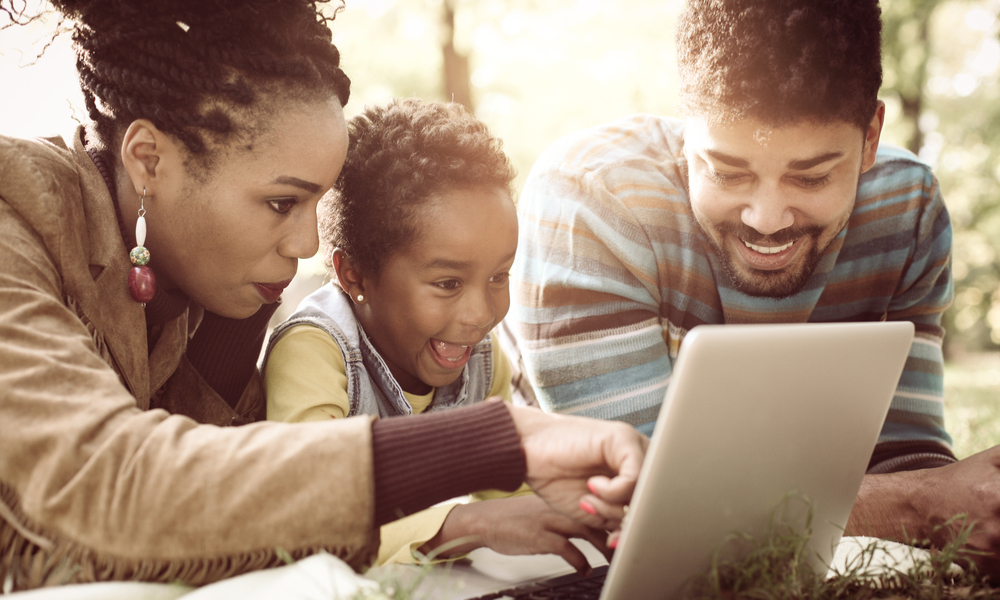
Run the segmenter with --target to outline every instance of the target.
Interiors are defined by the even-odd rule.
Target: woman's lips
[[[253,283],[259,294],[264,298],[265,302],[269,304],[277,301],[286,287],[293,281],[290,279],[284,281],[275,283]]]

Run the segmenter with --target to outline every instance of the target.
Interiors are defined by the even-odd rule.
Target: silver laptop
[[[812,509],[809,551],[813,566],[825,573],[848,518],[912,343],[914,328],[911,322],[755,325],[709,325],[692,328],[683,341],[617,549],[603,583],[600,600],[644,600],[676,597],[690,579],[707,571],[714,551],[732,533],[762,536],[777,508],[785,504],[784,517],[789,525],[802,524]],[[452,595],[445,584],[427,598],[517,598],[516,588],[536,590],[556,564],[564,574],[572,570],[557,557],[503,556],[482,548],[473,553],[471,565],[455,565],[446,576],[449,583],[465,590]],[[569,575],[557,578],[557,584],[576,579]],[[587,557],[600,556],[588,543]],[[499,596],[481,593],[507,590]]]
[[[618,547],[613,557],[601,597],[606,600],[668,598],[677,594],[689,579],[708,570],[713,552],[731,532],[763,536],[774,511],[787,499],[785,517],[803,524],[812,503],[812,535],[809,546],[814,567],[826,571],[848,519],[912,343],[914,328],[911,322],[874,323],[696,326],[684,339]]]

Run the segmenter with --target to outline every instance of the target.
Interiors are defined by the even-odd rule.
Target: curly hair
[[[844,121],[866,129],[877,109],[877,96],[882,80],[881,55],[881,12],[877,0],[689,0],[678,22],[676,40],[682,112],[701,115],[723,122],[752,117],[776,126],[804,120],[820,122]]]
[[[501,140],[459,104],[423,101],[412,98],[392,101],[382,106],[368,106],[348,123],[350,140],[346,162],[334,187],[320,207],[320,236],[323,242],[325,264],[331,276],[335,276],[332,259],[334,249],[341,248],[365,276],[377,277],[388,258],[411,245],[417,234],[419,209],[436,195],[456,188],[486,186],[497,186],[513,197],[512,183],[516,172],[503,150]]]
[[[74,21],[73,38],[81,86],[99,151],[107,155],[125,129],[134,119],[147,118],[163,131],[176,137],[201,165],[211,169],[212,150],[206,141],[221,145],[241,136],[252,136],[257,115],[274,111],[276,98],[338,98],[342,105],[349,99],[350,81],[340,68],[340,53],[332,42],[332,33],[315,0],[247,0],[236,3],[226,0],[50,0],[61,13]],[[4,7],[9,14],[15,9]]]

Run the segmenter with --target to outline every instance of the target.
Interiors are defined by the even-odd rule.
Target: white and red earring
[[[148,265],[150,258],[150,253],[144,246],[146,234],[146,223],[144,217],[145,212],[144,203],[146,192],[145,186],[139,203],[141,203],[136,224],[136,246],[131,251],[129,256],[133,266],[128,275],[128,290],[132,299],[144,305],[154,297],[156,290],[156,282],[155,275]]]

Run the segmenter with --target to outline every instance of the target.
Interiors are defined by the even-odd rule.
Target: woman
[[[348,147],[343,112],[350,88],[324,19],[312,1],[170,1],[56,0],[55,5],[75,22],[78,69],[91,121],[66,140],[30,141],[0,138],[0,539],[0,579],[18,589],[60,583],[115,579],[201,583],[280,563],[278,548],[299,557],[324,548],[358,568],[369,562],[377,545],[377,525],[453,496],[484,488],[512,489],[525,480],[551,505],[591,527],[616,529],[635,481],[646,442],[627,426],[549,415],[500,403],[401,420],[359,418],[305,425],[249,423],[261,419],[264,403],[255,364],[268,318],[300,259],[317,251],[316,204],[336,179]],[[0,8],[16,13],[17,2],[2,1]]]

